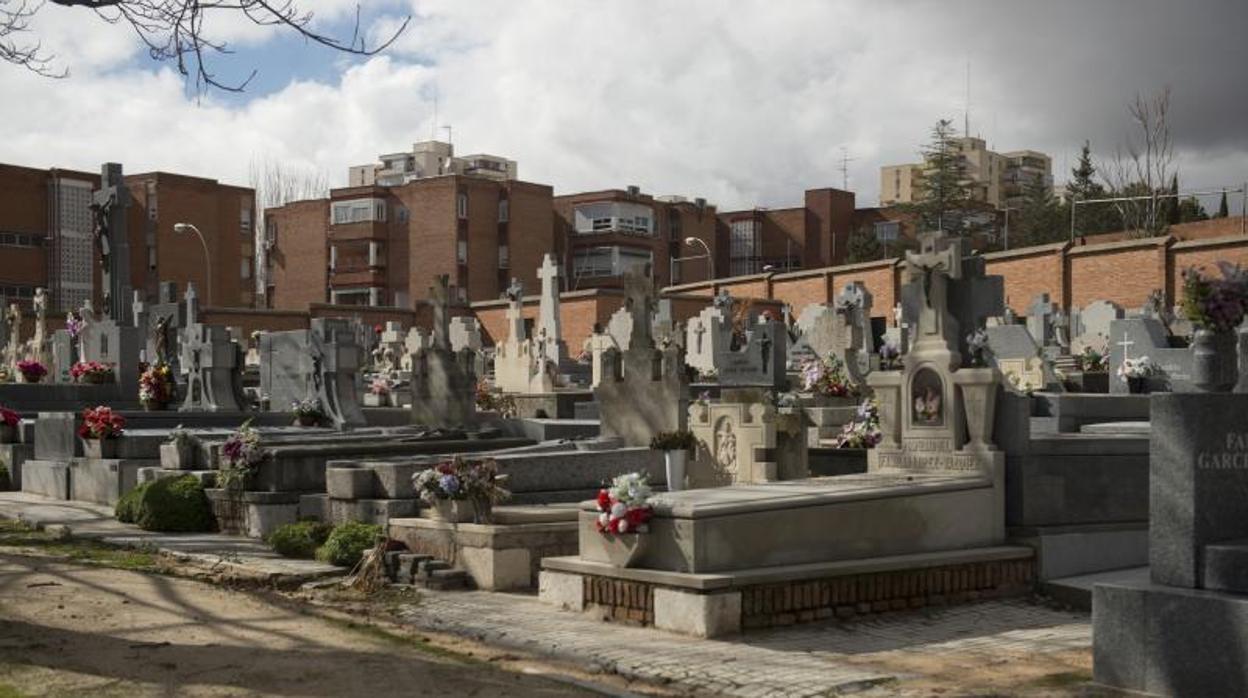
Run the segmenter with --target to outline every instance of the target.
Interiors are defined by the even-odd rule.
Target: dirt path
[[[286,604],[276,604],[247,593],[220,588],[191,580],[106,567],[0,546],[0,697],[83,695],[102,696],[228,696],[247,695],[278,696],[573,696],[594,694],[582,686],[550,678],[506,670],[402,636],[302,613]],[[129,560],[135,566],[146,564],[140,553]]]

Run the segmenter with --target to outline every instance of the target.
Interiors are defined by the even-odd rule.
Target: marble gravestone
[[[414,423],[437,428],[473,426],[476,416],[475,405],[476,377],[474,373],[474,354],[467,350],[456,353],[451,348],[449,334],[449,314],[452,291],[447,274],[437,277],[428,294],[433,308],[433,330],[430,345],[418,349],[412,356],[412,418]]]
[[[260,339],[262,393],[268,396],[272,410],[281,411],[289,409],[293,402],[311,398],[318,399],[328,419],[338,428],[364,426],[366,422],[358,397],[356,379],[363,362],[362,351],[356,341],[357,334],[352,322],[343,319],[313,318],[310,329],[265,333]]]
[[[556,264],[554,255],[546,253],[538,270],[538,277],[541,283],[538,317],[535,325],[533,340],[545,344],[535,353],[554,363],[557,370],[568,362],[568,352],[561,334],[560,305],[560,267]]]
[[[731,307],[726,308],[721,304],[715,304],[704,309],[696,316],[689,320],[685,328],[685,363],[703,375],[707,375],[716,371],[716,356],[728,350],[732,334]]]
[[[649,279],[629,273],[624,278],[626,297],[624,310],[631,316],[632,329],[626,350],[608,349],[603,352],[601,380],[594,393],[599,406],[602,435],[620,437],[626,446],[648,446],[652,437],[658,433],[684,429],[687,423],[688,390],[680,347],[672,345],[659,349],[653,339],[651,322],[655,304],[654,291]]]
[[[1054,330],[1054,319],[1059,310],[1057,304],[1052,302],[1048,293],[1042,293],[1035,297],[1028,311],[1026,322],[1026,328],[1037,345],[1042,348],[1047,347],[1056,343],[1056,336]]]
[[[1113,322],[1124,318],[1124,311],[1120,306],[1109,301],[1099,300],[1091,303],[1079,311],[1075,319],[1073,331],[1074,336],[1071,347],[1072,351],[1077,354],[1082,352],[1084,348],[1090,347],[1096,351],[1104,353],[1110,344],[1111,326]]]
[[[1192,384],[1192,371],[1193,357],[1191,348],[1171,347],[1167,333],[1161,321],[1153,318],[1136,317],[1112,321],[1110,327],[1109,354],[1110,394],[1124,394],[1129,392],[1128,383],[1119,377],[1118,371],[1126,358],[1139,359],[1146,356],[1160,368],[1160,374],[1148,377],[1149,392],[1169,391],[1174,392],[1191,392],[1194,388]]]
[[[385,373],[391,373],[399,370],[404,349],[406,336],[400,322],[387,320],[376,346],[372,352],[372,367],[374,371]]]
[[[247,402],[243,394],[241,378],[242,357],[239,345],[230,338],[228,331],[225,327],[206,325],[198,321],[198,299],[194,284],[188,283],[180,316],[188,321],[181,331],[176,359],[184,385],[184,396],[180,411],[229,412],[241,412],[246,410]],[[157,330],[156,345],[160,344],[160,330]],[[154,349],[158,354],[164,349]],[[161,315],[166,319],[172,315]]]
[[[142,338],[137,328],[121,326],[109,316],[86,324],[79,337],[81,361],[93,361],[112,365],[123,396],[137,397],[138,386],[140,354],[142,346]]]
[[[1248,696],[1248,665],[1243,638],[1248,637],[1248,517],[1244,516],[1243,502],[1248,493],[1248,395],[1226,394],[1160,394],[1151,397],[1151,439],[1149,453],[1149,579],[1100,583],[1093,587],[1093,672],[1096,683],[1153,695],[1182,696]]]
[[[974,287],[964,275],[982,273],[982,265],[965,265],[964,240],[937,232],[920,235],[920,252],[907,252],[904,264],[904,279],[914,306],[915,329],[910,351],[905,357],[903,371],[873,371],[867,382],[876,391],[883,442],[868,452],[869,471],[949,472],[977,473],[991,483],[1000,509],[992,513],[994,539],[1004,539],[1004,454],[992,442],[992,424],[1000,373],[993,368],[963,368],[964,353],[959,348],[966,332],[956,316],[974,317],[986,309],[1003,307],[1003,294],[998,292],[995,299],[962,295],[963,302],[976,304],[976,308],[955,313],[953,288],[960,283],[964,289]]]
[[[496,346],[494,360],[494,380],[497,387],[506,393],[535,394],[550,393],[554,391],[554,376],[557,371],[557,365],[552,357],[546,353],[550,345],[545,335],[527,338],[523,307],[523,285],[514,278],[507,292],[508,304],[506,311],[508,334],[504,341]]]
[[[787,351],[787,333],[781,320],[772,320],[760,315],[757,322],[747,334],[746,342],[738,349],[733,349],[730,343],[721,342],[714,357],[714,368],[719,385],[725,387],[759,387],[782,391],[787,385],[786,363]]]
[[[861,282],[851,282],[844,287],[831,307],[824,304],[814,304],[806,306],[799,315],[797,326],[800,333],[799,341],[814,357],[825,358],[834,354],[844,365],[848,376],[855,385],[864,386],[867,374],[871,373],[875,352],[873,331],[871,325],[871,312],[873,297]],[[796,356],[791,349],[790,360]]]

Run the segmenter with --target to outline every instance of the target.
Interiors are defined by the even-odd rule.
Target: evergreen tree
[[[879,260],[884,258],[885,254],[883,248],[876,235],[872,226],[863,224],[851,233],[847,242],[846,263],[853,264]]]
[[[916,202],[907,207],[918,216],[921,230],[943,230],[954,236],[966,236],[978,231],[983,213],[974,204],[966,161],[960,150],[958,136],[950,120],[942,119],[932,129],[931,140],[922,150],[925,166]]]
[[[1178,198],[1179,189],[1177,177],[1177,172],[1172,177],[1169,191],[1170,197],[1166,199],[1164,204],[1165,218],[1167,225],[1173,225],[1183,222],[1182,211],[1181,212],[1182,204]]]
[[[1089,141],[1084,142],[1076,165],[1071,171],[1071,177],[1066,186],[1066,203],[1062,207],[1064,211],[1064,220],[1068,222],[1070,217],[1069,209],[1075,200],[1088,201],[1106,198],[1107,193],[1104,187],[1096,181],[1097,171],[1092,159]],[[1075,234],[1080,236],[1093,235],[1121,229],[1120,221],[1110,203],[1079,205],[1075,218]]]
[[[1042,181],[1033,181],[1028,183],[1024,191],[1024,202],[1011,219],[1009,245],[1014,248],[1051,243],[1066,239],[1068,232],[1065,215],[1046,183]]]
[[[1199,201],[1194,196],[1189,196],[1181,201],[1177,207],[1178,211],[1178,220],[1182,223],[1207,220],[1209,216]]]
[[[1215,217],[1220,218],[1225,218],[1229,216],[1229,211],[1227,195],[1226,191],[1223,191],[1221,197],[1219,207]]]

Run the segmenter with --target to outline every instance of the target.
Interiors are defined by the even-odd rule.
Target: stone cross
[[[906,252],[906,283],[917,283],[920,305],[916,344],[934,336],[956,342],[956,323],[948,312],[946,280],[961,278],[964,240],[960,238],[949,239],[941,230],[920,234],[920,253]]]
[[[22,320],[22,313],[20,307],[17,303],[11,303],[5,317],[6,324],[8,328],[8,341],[4,355],[4,364],[12,373],[16,375],[16,366],[18,361],[22,360],[21,351],[22,344],[21,340]]]
[[[653,287],[649,279],[643,276],[627,273],[624,277],[624,284],[626,299],[626,308],[633,321],[629,341],[629,349],[641,349],[654,348],[651,323],[654,308]]]
[[[514,278],[507,294],[509,302],[505,312],[505,316],[507,320],[508,334],[504,341],[509,344],[518,344],[527,340],[523,315],[523,286],[519,280]]]
[[[1052,344],[1054,337],[1054,316],[1058,311],[1057,306],[1051,301],[1048,293],[1043,293],[1036,296],[1028,312],[1027,327],[1037,345],[1043,347]]]
[[[1123,336],[1123,340],[1117,343],[1123,350],[1123,362],[1125,363],[1129,358],[1129,347],[1133,346],[1135,342],[1131,340],[1129,332],[1124,332]]]
[[[138,329],[141,337],[146,337],[150,335],[149,327],[150,319],[147,305],[142,296],[142,291],[138,290],[133,290],[132,310],[134,327]],[[157,360],[152,356],[152,352],[145,346],[142,351],[141,360],[148,362],[153,362]]]
[[[93,201],[90,207],[94,218],[94,233],[101,256],[104,306],[104,313],[125,326],[130,310],[128,303],[131,297],[130,254],[127,230],[127,209],[131,202],[129,191],[125,184],[121,165],[117,163],[106,163],[101,170],[101,187],[93,193]]]
[[[537,336],[543,338],[545,355],[554,362],[561,363],[564,357],[560,351],[561,337],[559,284],[560,270],[552,255],[548,253],[544,255],[543,262],[538,271],[538,276],[541,282],[541,291],[538,321],[536,327]]]
[[[432,305],[433,317],[432,338],[434,347],[450,351],[449,330],[449,315],[450,293],[449,275],[440,275],[435,278],[434,283],[429,290],[429,297]]]
[[[199,322],[198,313],[198,299],[195,287],[192,282],[188,282],[184,297],[184,301],[186,306],[186,322],[188,326],[195,324]]]
[[[46,325],[47,295],[44,288],[36,288],[32,304],[35,315],[35,319],[32,338],[29,344],[29,357],[47,367],[49,363],[47,347],[48,341]]]

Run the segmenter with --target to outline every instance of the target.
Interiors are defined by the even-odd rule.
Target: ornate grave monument
[[[261,392],[269,397],[271,409],[278,411],[289,409],[292,402],[313,398],[318,399],[328,419],[338,428],[362,426],[366,423],[357,395],[356,378],[362,364],[362,351],[356,343],[356,332],[352,322],[343,319],[313,318],[310,329],[267,333],[261,336]]]
[[[534,338],[527,338],[523,313],[523,286],[516,278],[506,292],[509,305],[506,311],[508,337],[495,348],[494,365],[495,385],[504,392],[525,394],[554,392],[554,376],[557,371],[557,362],[548,352],[552,346],[542,327]]]
[[[621,437],[627,446],[647,446],[656,433],[685,428],[687,418],[688,391],[680,348],[674,344],[660,350],[653,341],[651,320],[655,303],[653,288],[648,278],[630,274],[624,277],[626,297],[624,309],[631,319],[631,332],[626,350],[610,348],[602,352],[602,377],[594,392],[599,405],[602,435]]]
[[[185,384],[184,399],[179,411],[232,412],[245,411],[247,403],[243,395],[241,377],[242,363],[240,346],[230,338],[227,328],[200,323],[198,319],[198,301],[194,284],[188,283],[185,295],[185,316],[188,325],[181,332],[178,362]],[[162,315],[154,327],[153,358],[157,360],[170,355],[164,341],[171,315]]]
[[[106,163],[101,169],[101,187],[93,193],[93,202],[90,207],[93,213],[95,238],[101,257],[102,282],[104,304],[103,311],[105,316],[122,325],[129,325],[132,295],[132,284],[130,274],[130,249],[127,230],[127,210],[131,201],[129,191],[125,184],[121,165],[117,163]]]
[[[451,293],[448,275],[437,276],[429,294],[433,309],[433,330],[431,344],[418,349],[412,356],[412,414],[414,423],[432,427],[460,427],[472,425],[475,420],[475,399],[476,379],[473,366],[473,355],[469,350],[457,353],[451,349],[449,334],[449,313]]]

